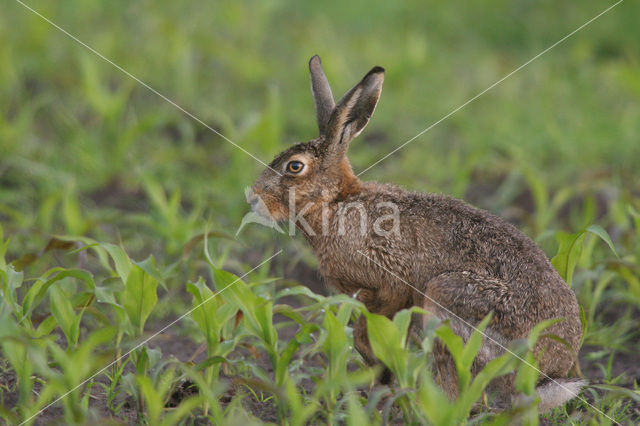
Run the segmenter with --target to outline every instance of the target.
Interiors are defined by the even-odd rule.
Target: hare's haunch
[[[563,319],[546,330],[569,343],[570,349],[558,339],[542,338],[535,347],[535,354],[539,355],[541,411],[559,405],[578,394],[583,382],[566,378],[577,353],[582,333],[576,296],[554,269],[541,249],[515,227],[496,216],[450,197],[408,191],[394,185],[360,181],[354,174],[346,154],[350,142],[364,129],[376,107],[384,79],[384,69],[376,66],[335,104],[318,55],[310,59],[311,84],[320,136],[308,142],[296,144],[276,157],[247,193],[247,199],[257,213],[278,221],[294,219],[295,224],[304,234],[317,256],[320,271],[328,285],[350,295],[356,294],[371,312],[391,317],[401,309],[417,305],[442,320],[450,320],[453,330],[465,339],[470,335],[469,324],[477,325],[491,311],[493,316],[486,333],[498,344],[490,344],[487,338],[474,366],[476,373],[514,340],[526,337],[535,325],[546,319]],[[455,364],[443,344],[437,342],[434,349],[435,366],[443,389],[453,397],[458,392]],[[377,362],[368,342],[366,324],[362,318],[354,328],[355,346],[369,365]],[[510,403],[515,391],[512,374],[495,380],[488,389],[506,404]],[[410,282],[418,291],[405,284]]]

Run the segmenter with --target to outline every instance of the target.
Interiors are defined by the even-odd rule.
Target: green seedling
[[[223,335],[223,328],[237,316],[238,308],[228,303],[216,293],[209,289],[203,279],[199,279],[196,283],[187,283],[187,290],[193,295],[193,311],[190,315],[198,325],[205,338],[207,349],[207,360],[210,365],[204,368],[204,380],[208,387],[219,380],[220,364],[228,354],[235,348],[236,338],[224,340]],[[205,416],[208,412],[208,403],[205,398],[202,409]]]

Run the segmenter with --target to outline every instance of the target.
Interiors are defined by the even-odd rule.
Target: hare
[[[358,298],[371,312],[391,317],[401,309],[418,306],[441,320],[449,320],[454,332],[467,339],[475,326],[489,313],[494,313],[485,334],[491,338],[485,340],[474,367],[476,373],[489,361],[501,354],[511,341],[526,337],[536,324],[551,318],[562,318],[547,330],[563,339],[571,347],[549,338],[540,339],[535,348],[541,372],[537,390],[541,400],[538,408],[542,411],[560,405],[577,395],[585,382],[567,377],[578,351],[582,333],[577,300],[572,291],[554,269],[544,253],[533,241],[503,219],[451,197],[408,191],[394,185],[361,181],[354,173],[346,154],[350,142],[364,129],[376,107],[384,79],[384,68],[374,67],[336,105],[319,58],[316,54],[309,62],[312,90],[320,136],[308,142],[296,144],[276,157],[258,178],[246,195],[254,212],[277,221],[292,220],[303,233],[316,255],[320,272],[328,286]],[[438,381],[450,398],[457,395],[457,376],[452,357],[441,342],[435,342],[434,359]],[[367,363],[371,365],[378,363],[369,345],[365,320],[361,317],[354,327],[354,345]],[[489,388],[503,403],[510,404],[515,396],[514,378],[513,374],[494,380]]]

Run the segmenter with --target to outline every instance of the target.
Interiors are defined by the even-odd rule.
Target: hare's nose
[[[258,204],[259,200],[259,198],[257,197],[255,197],[250,200],[248,200],[248,201],[250,205],[252,210],[256,208]]]
[[[251,205],[252,208],[256,206],[259,201],[259,197],[254,192],[253,188],[249,188],[246,192],[246,199],[247,203]]]

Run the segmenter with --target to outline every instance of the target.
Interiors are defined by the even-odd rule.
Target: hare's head
[[[311,86],[314,99],[319,133],[319,137],[305,143],[298,143],[278,155],[261,174],[247,194],[247,200],[255,212],[278,221],[286,219],[289,215],[289,206],[293,204],[299,209],[308,204],[317,204],[337,199],[357,190],[359,181],[353,172],[346,155],[349,144],[365,127],[374,111],[381,93],[382,84],[384,79],[384,68],[375,67],[365,75],[363,79],[344,95],[336,106],[329,84],[321,66],[320,58],[316,55],[310,59]],[[290,201],[290,195],[295,198]]]

